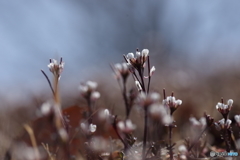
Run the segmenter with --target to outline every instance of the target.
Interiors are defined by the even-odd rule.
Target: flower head
[[[60,74],[62,73],[64,66],[64,62],[62,61],[62,57],[60,60],[60,63],[58,64],[57,60],[53,59],[50,59],[50,64],[48,64],[48,67],[49,69],[52,73],[60,78]]]
[[[171,115],[182,103],[182,100],[178,100],[180,99],[176,100],[176,99],[173,95],[172,93],[172,96],[168,96],[167,98],[163,100],[163,104],[168,107],[169,107],[171,111]]]
[[[144,107],[148,107],[153,104],[159,101],[160,97],[160,95],[158,93],[154,92],[147,94],[143,92],[140,92],[137,98],[137,101],[139,105]]]
[[[124,79],[126,79],[128,76],[130,72],[129,69],[129,65],[126,63],[118,63],[114,65],[114,70],[117,78],[118,80],[120,76]]]
[[[190,117],[189,120],[193,127],[196,128],[200,128],[198,129],[203,130],[206,126],[207,125],[206,118],[204,117],[200,118],[199,122],[195,117]]]
[[[119,121],[117,124],[119,130],[125,133],[130,133],[136,129],[136,125],[134,125],[130,119],[125,120],[127,121]]]
[[[227,116],[232,107],[233,101],[234,100],[230,99],[226,102],[228,103],[226,104],[223,103],[223,99],[222,98],[222,102],[218,102],[216,106],[216,108],[225,118]]]
[[[81,129],[87,134],[90,134],[95,132],[97,128],[97,126],[93,124],[84,123],[84,122],[80,124]]]
[[[230,119],[227,119],[226,123],[224,118],[220,120],[219,121],[214,123],[216,129],[220,131],[221,130],[225,129],[229,129],[232,122]]]
[[[87,83],[82,83],[79,87],[80,92],[83,97],[87,99],[91,99],[90,100],[94,101],[100,98],[100,93],[96,91],[95,91],[98,85],[96,82],[90,81],[85,82]]]
[[[129,63],[135,68],[138,70],[140,68],[144,67],[146,61],[149,53],[149,50],[147,49],[143,49],[142,52],[139,52],[137,48],[136,55],[135,57],[133,53],[128,53],[126,57],[128,61],[128,63]]]
[[[158,103],[156,104],[157,103],[153,104],[150,106],[149,113],[152,118],[160,119],[163,124],[165,125],[169,125],[173,122],[173,118],[172,117],[169,113],[167,109],[169,108],[166,108],[162,105]]]

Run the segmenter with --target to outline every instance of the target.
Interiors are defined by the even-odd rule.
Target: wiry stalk
[[[33,147],[34,149],[36,160],[40,160],[40,154],[38,149],[37,146],[36,137],[35,139],[34,133],[32,129],[28,124],[25,124],[23,125],[29,136]]]
[[[147,114],[148,116],[148,111],[147,106],[144,111],[144,115],[145,113],[144,118],[144,130],[143,145],[142,156],[142,160],[146,159],[145,158],[146,146],[147,136],[147,132],[148,126],[147,128],[148,118]]]

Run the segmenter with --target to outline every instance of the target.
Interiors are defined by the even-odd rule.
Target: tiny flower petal
[[[228,106],[232,106],[233,102],[232,98],[231,100],[230,98],[227,103]]]
[[[128,59],[133,59],[134,58],[134,54],[132,53],[128,53],[126,57]]]
[[[147,49],[143,49],[142,51],[142,55],[145,57],[147,57],[149,53],[149,50]]]
[[[152,76],[156,69],[155,66],[153,66],[150,71],[150,76]]]

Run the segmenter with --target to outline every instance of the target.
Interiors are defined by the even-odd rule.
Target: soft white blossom
[[[89,125],[86,121],[84,124],[84,122],[80,124],[81,129],[82,129],[86,134],[93,133],[96,131],[97,127],[95,124],[91,124]]]
[[[229,129],[232,122],[230,119],[227,119],[226,123],[224,118],[220,120],[219,121],[214,123],[215,124],[215,128],[220,131],[220,130],[225,129]]]
[[[176,98],[173,96],[168,96],[167,98],[163,100],[163,104],[166,106],[168,106],[171,110],[175,110],[182,104],[182,100],[178,100],[180,99],[176,100]]]
[[[203,130],[206,126],[207,125],[206,120],[206,118],[205,117],[201,117],[199,121],[194,117],[190,117],[189,120],[191,124],[192,124],[194,128],[198,128]]]
[[[45,102],[45,104],[44,102],[40,108],[40,112],[41,110],[42,115],[48,115],[46,114],[50,113],[51,109],[53,104],[52,104],[49,102]]]
[[[60,76],[60,75],[63,70],[64,66],[64,61],[63,63],[61,58],[59,65],[57,61],[58,60],[52,59],[50,59],[50,64],[48,64],[48,67],[49,69],[53,74],[58,76],[59,78]]]
[[[137,49],[135,57],[133,53],[128,53],[126,57],[128,61],[128,63],[132,65],[136,68],[140,67],[144,67],[146,61],[149,53],[149,50],[147,49],[143,49],[142,52],[139,52]]]
[[[134,125],[130,119],[125,120],[127,121],[119,121],[117,124],[119,130],[125,133],[129,133],[136,129],[136,125]]]
[[[140,82],[136,80],[135,82],[136,88],[137,86],[138,91],[142,91],[142,88]]]
[[[100,98],[100,93],[96,91],[94,91],[91,95],[91,100],[95,101],[96,100]]]
[[[232,107],[233,101],[234,100],[230,99],[227,101],[227,104],[222,103],[218,102],[216,106],[216,109],[222,114],[228,114]]]
[[[168,125],[172,123],[173,121],[173,120],[170,114],[169,115],[169,111],[166,110],[169,108],[165,108],[163,105],[159,104],[152,104],[149,109],[149,114],[150,114],[152,118],[160,119],[161,121],[164,125]]]
[[[100,120],[108,120],[110,116],[110,113],[108,109],[102,109],[98,112],[98,116]]]
[[[144,93],[145,92],[140,92],[137,98],[137,102],[140,106],[147,107],[153,104],[154,103],[158,102],[160,98],[160,97],[159,93],[153,92],[152,92],[148,94]]]
[[[130,72],[129,68],[129,64],[124,62],[125,63],[118,63],[114,65],[114,71],[116,75],[116,78],[119,79],[121,75],[122,78],[127,78],[127,76],[128,76]]]

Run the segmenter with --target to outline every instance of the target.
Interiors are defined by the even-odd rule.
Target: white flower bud
[[[118,63],[114,65],[115,69],[119,70],[120,72],[122,69],[122,65],[119,63]]]
[[[86,84],[89,88],[89,89],[94,90],[97,88],[98,84],[95,82],[91,81],[87,81]]]
[[[100,97],[100,93],[96,91],[94,91],[91,95],[91,100],[94,100],[92,101],[99,99]]]
[[[97,127],[96,125],[92,124],[90,124],[89,126],[89,130],[92,134],[93,133],[96,131]]]
[[[142,91],[142,88],[139,81],[136,80],[135,82],[136,88],[137,86],[138,91]]]
[[[43,103],[40,109],[43,116],[44,115],[48,115],[46,114],[50,113],[52,105],[52,104],[48,102],[44,102],[46,103]]]
[[[150,71],[150,78],[152,76],[156,69],[155,66],[153,66]]]
[[[128,53],[126,57],[128,59],[133,59],[134,58],[134,54],[132,53]]]
[[[149,50],[147,49],[143,49],[142,51],[142,55],[145,57],[147,57],[149,53]]]
[[[179,100],[175,101],[176,105],[181,105],[182,104],[182,100]]]
[[[233,102],[232,98],[231,100],[230,98],[227,103],[228,106],[232,106]]]
[[[240,115],[235,115],[234,118],[237,123],[240,123]]]
[[[137,51],[136,54],[136,58],[139,58],[141,55],[141,53]]]

